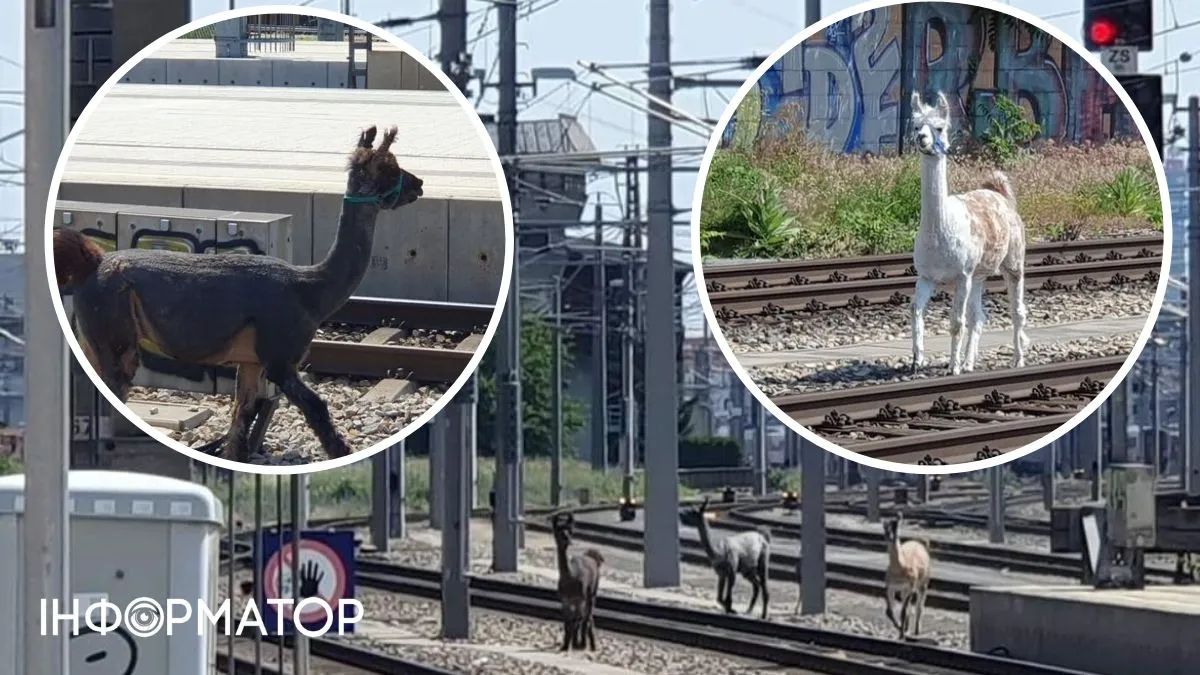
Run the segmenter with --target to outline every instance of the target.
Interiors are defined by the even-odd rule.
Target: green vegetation
[[[0,475],[7,475],[21,472],[22,468],[20,463],[12,457],[0,456]]]
[[[309,474],[311,518],[348,518],[368,515],[371,504],[371,475],[370,460],[365,460],[346,467]],[[590,492],[590,502],[615,502],[621,495],[621,474],[615,470],[606,474],[593,471],[588,463],[564,458],[562,470],[563,504],[577,504],[579,491],[583,488]],[[409,513],[427,513],[429,509],[429,465],[427,457],[409,457],[406,462],[407,505]],[[550,460],[526,458],[524,490],[526,508],[532,509],[550,507]],[[245,523],[251,522],[253,517],[253,478],[239,473],[236,487],[237,517]],[[486,507],[494,478],[494,461],[481,459],[478,468],[477,504]],[[272,477],[263,477],[264,519],[268,521],[276,519],[276,480]],[[285,515],[289,507],[290,479],[285,477],[281,484]],[[222,480],[212,488],[223,502],[228,498],[227,483]],[[640,499],[644,492],[642,476],[639,472],[635,478],[634,493]],[[680,486],[682,496],[692,496],[696,491]]]
[[[918,155],[853,156],[836,153],[804,134],[802,125],[778,123],[779,131],[752,140],[739,135],[730,146],[716,151],[705,184],[700,220],[701,249],[706,258],[826,258],[911,251],[920,215],[920,176]],[[948,175],[953,194],[978,188],[998,166],[1005,170],[1013,185],[1029,240],[1089,238],[1160,227],[1163,213],[1149,153],[1143,143],[1115,141],[1098,145],[1066,144],[1034,139],[1040,130],[1019,105],[1001,96],[989,114],[987,129],[979,140],[956,142]]]

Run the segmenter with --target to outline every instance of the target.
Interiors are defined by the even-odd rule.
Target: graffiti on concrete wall
[[[799,125],[812,137],[824,139],[831,149],[847,153],[891,153],[904,150],[908,114],[907,93],[916,90],[928,97],[943,91],[951,101],[957,127],[978,138],[987,131],[996,97],[1005,95],[1021,104],[1042,128],[1042,137],[1067,142],[1099,141],[1132,132],[1132,122],[1112,89],[1080,56],[1050,35],[1008,16],[967,5],[940,3],[918,3],[872,10],[831,25],[773,63],[751,93],[753,105],[743,105],[723,140],[754,139]]]

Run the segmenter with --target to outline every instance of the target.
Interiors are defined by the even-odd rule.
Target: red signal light
[[[1101,47],[1113,46],[1116,42],[1120,34],[1120,30],[1115,21],[1104,17],[1100,17],[1092,21],[1088,28],[1090,41],[1094,44]]]

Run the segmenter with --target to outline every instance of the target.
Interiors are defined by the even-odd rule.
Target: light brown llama
[[[560,650],[565,651],[571,648],[580,649],[587,645],[590,651],[596,651],[594,624],[594,609],[599,586],[601,567],[604,561],[602,555],[594,549],[586,549],[582,554],[569,556],[567,551],[573,534],[573,514],[554,514],[552,521],[552,528],[556,546],[556,556],[559,575],[558,590],[563,610],[563,640]]]
[[[909,604],[915,603],[913,636],[920,634],[920,624],[931,575],[931,560],[926,543],[913,540],[901,542],[899,531],[904,516],[899,513],[896,518],[884,520],[883,528],[888,550],[888,565],[885,577],[886,616],[898,630],[900,639],[904,640],[907,636]],[[900,618],[896,618],[894,611],[894,602],[900,602]]]

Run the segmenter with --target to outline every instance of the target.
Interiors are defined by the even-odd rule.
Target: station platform
[[[1151,673],[1158,675],[1179,675],[1196,672],[1200,657],[1200,586],[1160,586],[1137,590],[1104,590],[1075,586],[973,587],[970,598],[970,647],[981,654],[1001,650],[1006,656],[1102,674]]]

